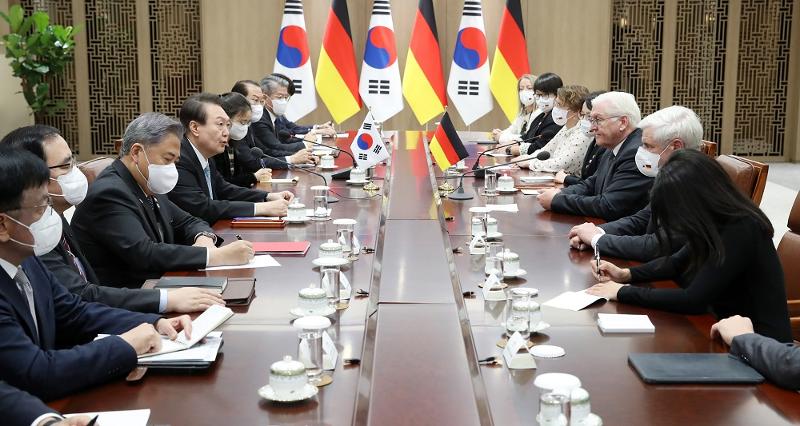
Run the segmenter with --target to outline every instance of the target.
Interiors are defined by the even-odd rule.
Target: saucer
[[[357,181],[351,180],[353,179],[349,179],[345,181],[347,182],[346,183],[353,185],[360,186],[365,185],[370,182],[368,181],[370,180]]]
[[[540,323],[533,329],[529,331],[532,333],[537,333],[542,331],[545,330],[551,326],[550,324],[543,321],[538,322]]]
[[[302,391],[298,392],[296,396],[287,398],[279,397],[275,393],[272,387],[269,385],[264,386],[258,390],[258,395],[265,399],[275,402],[295,402],[309,399],[318,394],[319,390],[317,387],[307,383],[303,387]]]
[[[536,377],[534,384],[537,387],[545,391],[550,391],[557,389],[564,388],[570,390],[581,387],[581,382],[579,378],[573,375],[564,373],[546,373]]]
[[[541,358],[556,358],[561,357],[565,355],[565,350],[561,347],[550,345],[536,345],[530,349],[530,352],[533,356]]]
[[[300,223],[304,223],[309,221],[311,219],[307,216],[302,219],[289,219],[288,217],[284,218],[284,221],[288,223],[293,223],[295,224]]]
[[[319,169],[324,170],[333,170],[337,168],[338,167],[334,165],[332,166],[321,166],[320,164]]]
[[[518,268],[518,269],[515,273],[511,274],[504,271],[504,278],[518,278],[526,275],[527,271],[521,268]]]
[[[501,193],[513,193],[518,191],[518,189],[514,187],[515,188],[506,189],[502,189],[498,188],[497,191]]]
[[[326,316],[334,314],[337,310],[333,307],[329,306],[316,313],[310,313],[306,310],[302,308],[298,307],[293,308],[289,311],[292,315],[300,317],[307,316],[315,316],[313,315],[322,316]]]
[[[339,257],[321,257],[313,260],[312,263],[314,266],[323,267],[343,266],[349,264],[349,262],[347,259]]]

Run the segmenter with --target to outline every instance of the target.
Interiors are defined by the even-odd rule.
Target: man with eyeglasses
[[[61,220],[51,207],[52,203],[48,191],[49,171],[45,163],[30,152],[5,145],[0,145],[0,225],[0,339],[0,379],[45,400],[57,398],[124,376],[136,367],[138,355],[159,350],[161,345],[160,333],[174,339],[181,328],[191,335],[191,321],[188,315],[168,319],[152,314],[141,314],[84,301],[64,288],[37,257],[52,250],[61,239]],[[111,334],[106,338],[93,340],[97,334]]]
[[[310,147],[302,141],[294,139],[289,139],[285,142],[281,142],[276,124],[276,118],[285,114],[290,96],[288,89],[289,85],[287,80],[268,74],[260,83],[264,96],[266,113],[256,122],[251,125],[254,136],[261,146],[266,148],[265,154],[282,159]],[[309,160],[313,163],[318,163],[318,158],[309,154]]]
[[[196,312],[204,310],[213,304],[225,304],[219,294],[207,289],[189,287],[171,290],[159,289],[130,289],[99,285],[99,281],[93,267],[86,258],[64,215],[66,210],[81,203],[87,194],[88,181],[77,165],[71,149],[57,129],[44,125],[33,125],[19,128],[11,132],[3,138],[0,144],[23,149],[32,153],[47,163],[50,174],[48,185],[48,191],[53,201],[53,208],[60,217],[62,225],[62,234],[58,245],[51,251],[39,257],[43,263],[68,290],[80,296],[84,301],[102,303],[109,306],[141,312],[161,313],[166,312]]]
[[[641,119],[641,113],[633,95],[623,92],[608,92],[597,97],[593,102],[593,107],[589,119],[598,145],[607,149],[594,175],[578,184],[562,189],[551,189],[544,191],[537,198],[543,208],[554,212],[602,218],[607,221],[615,220],[635,213],[648,203],[648,193],[653,181],[652,177],[646,176],[638,170],[635,160],[635,155],[641,143],[641,130],[636,127]]]

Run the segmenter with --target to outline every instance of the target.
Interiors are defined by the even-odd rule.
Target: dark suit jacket
[[[176,186],[168,195],[169,199],[186,212],[211,224],[220,219],[254,215],[254,203],[266,201],[267,192],[259,190],[240,187],[227,182],[217,170],[214,162],[209,161],[212,191],[211,198],[209,193],[208,186],[202,166],[190,141],[184,137],[181,143],[181,159],[177,164],[179,178]]]
[[[239,141],[235,141],[228,147],[232,146],[234,150],[234,175],[238,175],[248,173],[252,174],[262,168],[268,168],[276,170],[289,168],[285,161],[285,156],[275,156],[276,158],[267,157],[259,158],[252,153],[252,148],[257,147],[266,153],[266,147],[256,141],[253,132],[253,127],[251,124],[245,137]]]
[[[569,175],[565,178],[564,187],[577,184],[593,175],[596,171],[601,157],[606,150],[597,144],[595,139],[592,139],[583,161],[580,176]]]
[[[56,411],[46,405],[39,399],[25,392],[15,388],[3,382],[0,382],[0,413],[3,413],[3,423],[8,426],[29,426],[40,416],[49,413],[59,414]]]
[[[72,221],[72,228],[88,261],[94,268],[101,283],[122,287],[140,288],[145,280],[160,277],[167,271],[199,269],[206,266],[207,249],[203,247],[191,247],[198,233],[212,231],[208,224],[190,215],[176,206],[164,195],[155,195],[157,212],[151,208],[144,193],[122,162],[117,160],[104,170],[90,187],[86,198],[77,208]],[[161,223],[161,230],[156,223]]]
[[[134,348],[117,336],[91,341],[98,334],[121,334],[143,323],[154,324],[161,316],[149,314],[142,314],[109,307],[98,303],[83,302],[79,297],[66,290],[36,257],[30,257],[21,264],[32,285],[38,323],[38,334],[31,317],[27,302],[11,277],[4,271],[0,271],[0,342],[0,379],[45,400],[55,399],[127,374],[137,365],[137,356]]]
[[[304,134],[308,132],[313,129],[313,126],[303,126],[288,120],[285,116],[280,116],[275,119],[276,131],[280,132],[279,131],[284,129],[288,131],[293,134]]]
[[[793,390],[800,390],[800,348],[791,343],[781,343],[774,339],[757,334],[752,333],[737,336],[732,340],[730,352],[752,366],[769,380],[782,387]]]
[[[69,291],[81,297],[83,301],[101,303],[113,307],[142,312],[158,312],[160,300],[160,291],[156,289],[133,289],[109,287],[97,284],[99,281],[93,269],[80,248],[80,244],[75,237],[69,224],[62,216],[62,232],[73,254],[80,261],[87,279],[83,278],[64,247],[60,244],[52,251],[40,257],[42,261],[60,283],[66,287]]]
[[[607,233],[598,239],[597,248],[603,256],[607,256],[646,262],[665,254],[660,252],[655,226],[651,218],[650,204],[634,214],[599,226]]]
[[[232,145],[242,141],[229,141],[229,144],[222,153],[216,155],[209,160],[213,161],[219,174],[228,182],[235,185],[247,188],[253,187],[258,181],[255,175],[255,171],[250,173],[236,173],[235,163],[236,163],[235,153],[232,165],[229,152],[235,151]]]
[[[552,118],[552,112],[545,112],[547,113],[540,114],[533,119],[528,127],[526,132],[522,135],[522,139],[527,140],[532,138],[536,138],[529,141],[530,145],[527,154],[531,154],[537,150],[543,148],[558,132],[562,126],[555,124]]]
[[[612,150],[607,150],[601,159],[595,174],[579,184],[565,188],[553,198],[551,207],[554,212],[596,217],[609,221],[633,214],[645,206],[649,200],[648,192],[654,180],[640,173],[635,163],[634,158],[636,152],[641,143],[641,129],[636,129],[624,140],[618,153],[615,157]]]
[[[253,133],[255,140],[260,148],[267,154],[271,156],[281,158],[285,156],[291,155],[302,149],[305,149],[305,144],[301,142],[284,143],[279,140],[277,132],[274,126],[268,111],[265,111],[261,119],[255,123],[251,124],[250,129]]]

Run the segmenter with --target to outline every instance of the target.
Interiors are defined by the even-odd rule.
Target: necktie
[[[74,254],[71,250],[71,248],[67,241],[65,237],[62,237],[61,244],[64,249],[74,265],[78,271],[84,282],[88,281],[86,276],[84,267],[78,258]]]
[[[19,268],[14,278],[19,290],[27,302],[30,313],[36,330],[37,340],[39,332],[38,327],[38,323],[35,308],[32,285],[22,268]]]
[[[205,168],[203,169],[208,189],[209,198],[213,200],[213,195],[210,170],[210,165],[207,164]]]

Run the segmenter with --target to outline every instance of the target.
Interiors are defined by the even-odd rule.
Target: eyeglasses
[[[270,96],[271,99],[276,100],[284,100],[288,101],[290,99],[291,95],[287,95],[289,94],[285,95],[277,95],[274,97]]]
[[[57,165],[47,167],[52,170],[53,169],[62,169],[66,171],[70,170],[77,165],[77,159],[75,155],[71,156],[71,157],[69,162],[64,163]]]
[[[42,215],[46,212],[48,207],[52,207],[53,203],[52,202],[52,197],[48,196],[44,204],[32,206],[21,206],[17,208],[7,210],[8,212],[24,210],[29,210],[34,209],[37,215]],[[52,212],[53,210],[52,208],[48,211]]]
[[[621,115],[617,115],[615,116],[611,116],[603,118],[590,117],[587,119],[590,124],[594,126],[598,126],[605,121],[610,119],[622,117]]]

